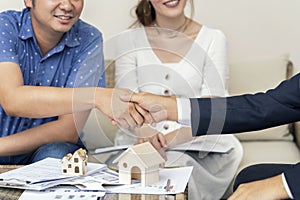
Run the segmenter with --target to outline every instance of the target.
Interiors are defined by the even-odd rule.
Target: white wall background
[[[229,61],[252,59],[269,56],[278,55],[289,53],[291,58],[296,68],[296,72],[300,71],[300,0],[194,0],[195,4],[195,19],[201,23],[213,27],[221,29],[226,35],[228,40],[229,56]],[[133,19],[130,13],[131,8],[136,4],[137,0],[86,0],[84,11],[82,17],[85,20],[98,27],[104,35],[104,39],[108,39],[119,32],[127,28],[132,23]],[[24,7],[22,0],[0,0],[0,11],[13,8],[20,9]]]

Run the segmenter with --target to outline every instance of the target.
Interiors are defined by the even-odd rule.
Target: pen
[[[171,181],[169,178],[167,181],[167,183],[165,187],[166,192],[169,192],[170,191],[170,187]]]

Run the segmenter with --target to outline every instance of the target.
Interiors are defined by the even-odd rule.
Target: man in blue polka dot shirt
[[[102,49],[103,43],[101,33],[94,27],[79,19],[83,6],[84,0],[24,0],[26,8],[21,11],[7,11],[0,13],[0,136],[0,164],[28,164],[49,157],[61,158],[68,153],[75,151],[82,146],[79,136],[90,109],[95,108],[99,109],[120,125],[126,127],[134,127],[142,124],[145,120],[152,121],[141,115],[145,111],[134,105],[122,102],[118,96],[131,92],[129,90],[113,89],[105,88],[104,63]]]

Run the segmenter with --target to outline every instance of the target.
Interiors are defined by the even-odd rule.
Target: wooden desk
[[[173,195],[150,195],[130,194],[106,194],[104,199],[107,200],[187,200],[187,191],[186,189],[185,193]],[[24,190],[19,189],[15,189],[3,188],[0,187],[0,199],[3,200],[16,200],[20,197]],[[0,173],[2,173],[10,170],[15,169],[22,166],[16,165],[0,165]]]

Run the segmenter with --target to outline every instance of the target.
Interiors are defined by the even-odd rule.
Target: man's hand
[[[164,120],[168,120],[177,121],[178,119],[177,106],[176,97],[174,96],[160,96],[148,93],[137,93],[135,94],[122,96],[121,99],[125,101],[129,101],[137,104],[142,108],[150,113],[154,121],[155,122],[159,122]]]
[[[256,200],[281,199],[287,199],[289,198],[283,184],[281,175],[277,175],[277,176],[270,178],[244,184],[241,184],[228,200],[245,200],[243,199],[252,200],[250,199]]]
[[[126,102],[121,100],[120,96],[130,96],[134,93],[128,89],[104,88],[98,88],[96,92],[95,103],[96,107],[109,117],[112,121],[112,122],[117,124],[124,128],[133,128],[141,126],[144,123],[152,123],[153,120],[150,114],[146,110],[135,104],[131,102]]]

